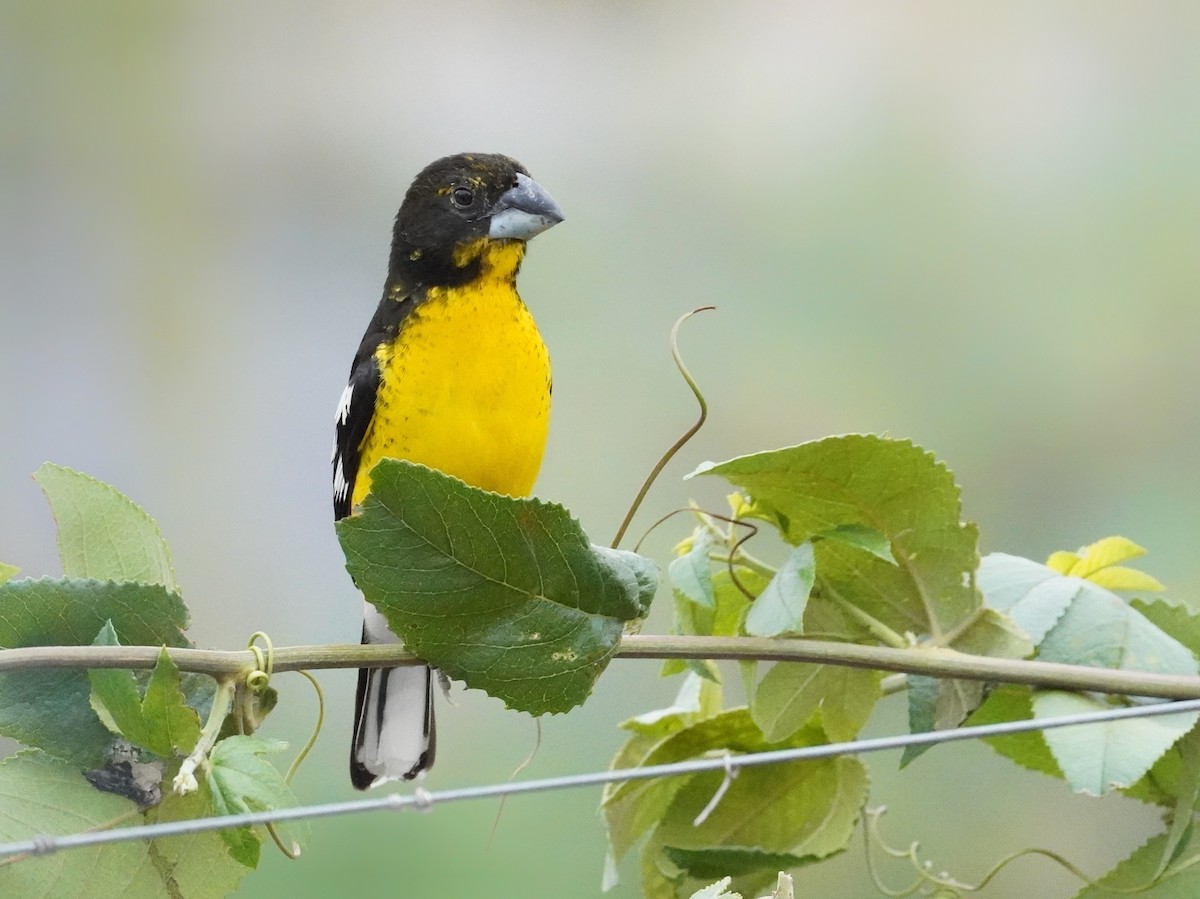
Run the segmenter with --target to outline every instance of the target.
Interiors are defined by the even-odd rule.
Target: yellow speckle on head
[[[422,250],[418,248],[412,251],[409,256],[410,261],[416,262],[421,258],[422,254]]]

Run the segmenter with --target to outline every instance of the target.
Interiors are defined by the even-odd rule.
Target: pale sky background
[[[469,149],[516,155],[563,206],[568,220],[532,243],[520,284],[555,359],[551,441],[537,494],[569,505],[597,542],[607,542],[647,469],[695,414],[665,348],[671,322],[698,304],[721,307],[688,324],[681,345],[712,406],[710,424],[666,471],[633,531],[692,497],[719,509],[724,485],[679,480],[699,462],[856,430],[912,438],[954,469],[985,547],[1038,557],[1121,532],[1151,549],[1144,565],[1185,601],[1197,597],[1200,415],[1200,7],[1187,3],[563,3],[529,1],[456,3],[0,3],[0,557],[34,575],[58,572],[51,519],[29,474],[48,459],[112,482],[155,515],[171,543],[199,645],[231,648],[262,628],[279,644],[356,640],[360,610],[331,529],[328,465],[333,413],[356,345],[381,291],[391,219],[412,175],[434,157]],[[492,805],[318,823],[304,860],[288,864],[267,847],[242,896],[299,896],[392,882],[412,895],[596,895],[605,851],[595,790],[512,800],[489,850]],[[885,831],[900,845],[918,838],[938,866],[972,879],[1012,849],[1046,845],[1098,874],[1145,839],[1157,815],[1129,801],[1070,798],[1062,784],[1016,771],[980,746],[935,749],[898,776],[895,755],[872,758],[873,802],[891,807]],[[670,699],[652,663],[616,662],[584,709],[547,721],[544,748],[527,776],[602,768],[621,741],[615,722]],[[504,780],[530,749],[532,724],[475,693],[439,710],[440,757],[430,788]],[[324,673],[331,718],[296,787],[304,801],[343,799],[353,674]],[[847,855],[799,874],[805,896],[868,895],[858,842]],[[1076,883],[1043,860],[1018,862],[986,895],[1069,897]],[[279,678],[285,699],[267,734],[302,744],[314,709],[303,681]],[[646,548],[663,563],[683,524],[656,533]],[[878,734],[904,727],[897,699],[871,725]],[[636,896],[633,865],[616,897]],[[668,626],[666,595],[650,627]]]

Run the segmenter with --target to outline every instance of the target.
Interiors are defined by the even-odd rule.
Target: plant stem
[[[1171,699],[1200,698],[1200,676],[1167,674],[980,656],[934,647],[897,648],[808,639],[658,635],[625,635],[615,653],[616,657],[638,659],[709,659],[799,661],[944,677]],[[0,672],[50,668],[97,669],[102,668],[153,669],[162,647],[112,646],[43,646],[0,650]],[[308,669],[383,667],[420,663],[419,659],[394,645],[335,644],[275,648],[274,672]],[[250,650],[220,651],[189,649],[167,649],[180,670],[207,674],[221,679],[236,678],[254,669],[255,659]]]

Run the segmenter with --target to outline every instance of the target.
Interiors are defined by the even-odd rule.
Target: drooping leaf
[[[143,510],[114,488],[88,475],[46,462],[34,475],[46,496],[58,527],[58,541],[65,576],[161,585],[174,593],[178,591],[169,549],[155,521]]]
[[[949,470],[925,451],[909,442],[868,435],[847,435],[738,458],[699,469],[695,474],[718,474],[749,492],[759,513],[779,521],[786,539],[796,545],[821,536],[835,536],[815,543],[817,578],[821,589],[843,597],[898,633],[928,634],[937,639],[949,633],[979,606],[979,598],[970,581],[978,562],[976,528],[961,522],[959,491]],[[870,551],[835,538],[848,527],[873,529],[886,537],[895,565]]]
[[[0,647],[52,645],[89,645],[107,621],[111,621],[118,640],[125,645],[188,645],[182,630],[187,626],[187,610],[178,596],[157,585],[104,582],[80,579],[10,581],[0,587]],[[89,704],[91,689],[87,674],[81,671],[41,670],[0,674],[0,733],[88,768],[102,765],[113,738]]]
[[[579,526],[562,507],[532,499],[514,499],[467,486],[454,478],[413,463],[385,458],[372,472],[372,491],[361,512],[337,523],[351,576],[412,651],[450,676],[502,699],[508,706],[535,714],[566,711],[584,700],[615,651],[626,623],[645,616],[653,591],[653,563],[632,554],[591,548]]]
[[[225,815],[296,806],[296,799],[280,773],[265,757],[269,753],[277,752],[285,748],[285,744],[248,736],[232,736],[219,741],[212,751],[205,779],[216,814]],[[257,867],[261,841],[250,827],[221,830],[231,855],[247,867]],[[301,822],[278,826],[284,839],[297,849],[307,840],[307,827]]]
[[[745,619],[745,630],[749,635],[770,637],[786,633],[800,633],[806,606],[815,581],[816,573],[813,544],[805,541],[794,549],[762,592],[751,605]]]
[[[1141,779],[1159,757],[1196,724],[1200,713],[1190,712],[1049,729],[1044,732],[1044,738],[1072,790],[1099,796],[1112,788],[1129,786]],[[1033,694],[1033,712],[1038,719],[1100,711],[1111,707],[1104,702],[1088,695],[1063,691],[1038,691]]]

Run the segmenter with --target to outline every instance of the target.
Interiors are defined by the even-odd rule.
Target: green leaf
[[[858,759],[843,758],[796,762],[741,769],[708,817],[697,825],[694,820],[709,804],[725,777],[722,771],[693,775],[676,795],[665,817],[655,830],[646,852],[660,854],[675,867],[665,849],[704,851],[741,848],[758,850],[764,867],[734,877],[734,888],[749,895],[774,880],[779,868],[768,861],[773,853],[802,858],[822,859],[845,849],[854,835],[859,812],[866,799],[868,782],[865,768]],[[826,740],[820,727],[806,728],[786,745],[818,745]],[[746,863],[754,858],[743,854]]]
[[[821,676],[825,666],[808,662],[786,663],[780,662],[770,668],[758,684],[751,707],[753,720],[768,741],[784,740],[802,727],[818,709],[823,695]]]
[[[58,541],[65,576],[161,585],[175,593],[178,589],[168,547],[155,521],[143,510],[114,488],[85,474],[45,462],[34,475],[46,496],[58,527]]]
[[[847,524],[838,526],[822,535],[822,539],[835,540],[865,551],[879,558],[892,564],[896,564],[887,536],[877,529],[856,524]]]
[[[148,855],[163,879],[169,878],[176,890],[169,895],[174,899],[184,896],[188,899],[222,899],[232,893],[250,869],[232,857],[222,832],[209,832],[154,839],[150,845]],[[144,813],[144,824],[157,824],[212,816],[215,812],[207,785],[201,781],[198,790],[183,797],[169,792],[160,804]]]
[[[881,673],[864,669],[809,663],[778,663],[768,670],[753,693],[752,716],[767,740],[776,741],[787,739],[809,721],[819,707],[824,727],[830,739],[840,741],[853,739],[864,724],[880,694]]]
[[[1109,872],[1099,879],[1095,885],[1086,887],[1076,894],[1075,899],[1110,899],[1120,893],[1131,894],[1150,899],[1193,899],[1200,894],[1200,867],[1194,863],[1200,852],[1200,835],[1194,827],[1178,851],[1179,861],[1168,867],[1163,879],[1148,890],[1144,889],[1152,880],[1166,847],[1167,835],[1161,834],[1152,838]]]
[[[1155,874],[1157,880],[1177,857],[1192,829],[1197,802],[1200,797],[1200,731],[1194,728],[1175,745],[1180,750],[1183,763],[1180,775],[1180,790],[1173,813],[1162,858]]]
[[[412,651],[450,676],[503,700],[509,707],[537,714],[568,711],[586,698],[620,641],[625,623],[645,617],[653,591],[652,563],[630,553],[616,553],[591,547],[579,526],[562,507],[532,499],[514,499],[467,486],[455,478],[413,463],[385,458],[372,471],[372,491],[361,512],[337,524],[349,571],[357,584]]]
[[[187,624],[187,611],[179,597],[160,586],[75,579],[11,581],[0,587],[0,647],[52,645],[88,645],[109,620],[122,644],[188,646],[183,630]],[[96,767],[104,762],[113,737],[90,706],[91,685],[85,671],[39,670],[0,674],[0,734],[86,767]]]
[[[234,736],[218,741],[210,756],[210,765],[206,772],[206,782],[211,793],[214,810],[219,816],[296,806],[296,800],[280,773],[264,756],[285,749],[285,744],[248,736]],[[221,831],[232,856],[247,867],[257,867],[261,841],[250,827],[225,829]],[[307,827],[301,822],[278,825],[281,835],[297,849],[307,838]]]
[[[121,897],[125,899],[219,899],[231,893],[247,869],[231,862],[218,835],[210,833],[149,841],[137,841],[74,849],[0,866],[0,895],[30,899],[92,899],[96,897]],[[81,777],[77,767],[32,749],[0,761],[0,841],[24,840],[40,834],[69,835],[109,825],[133,812],[132,824],[201,817],[210,811],[200,799],[171,797],[141,817],[130,800],[95,790]]]
[[[20,572],[20,568],[4,563],[0,563],[0,585],[2,585],[13,578]]]
[[[102,722],[112,733],[123,736],[132,743],[156,751],[151,747],[146,745],[150,740],[145,728],[141,708],[141,700],[135,675],[132,671],[119,669],[94,669],[87,672],[91,688],[90,704]],[[109,620],[93,642],[99,646],[120,646],[115,630]]]
[[[977,576],[977,585],[989,606],[1007,614],[1037,647],[1065,612],[1081,589],[1079,580],[1062,577],[1048,567],[1024,558],[1002,553],[990,553],[981,560]]]
[[[1196,724],[1200,713],[1193,712],[1049,729],[1044,732],[1044,738],[1067,781],[1074,791],[1100,795],[1114,787],[1127,787],[1141,779],[1159,757]],[[1033,696],[1033,710],[1037,719],[1100,711],[1111,708],[1106,702],[1087,695],[1063,691],[1038,691]]]
[[[144,698],[140,692],[137,679],[132,671],[116,669],[95,669],[87,671],[92,690],[90,700],[92,707],[107,728],[130,742],[163,758],[171,758],[177,749],[185,753],[194,747],[200,735],[200,723],[196,712],[188,706],[180,686],[179,670],[164,647],[147,683]],[[95,641],[97,645],[120,645],[109,622]]]
[[[668,567],[668,577],[674,589],[694,603],[709,608],[715,608],[716,600],[708,554],[712,546],[712,537],[707,528],[698,525],[693,532],[690,550],[671,561]]]
[[[668,883],[672,896],[680,871],[665,880],[656,865],[670,863],[664,848],[706,851],[739,847],[763,852],[823,857],[840,850],[849,838],[866,790],[866,772],[857,760],[844,759],[784,764],[740,771],[708,820],[697,829],[699,836],[689,837],[693,820],[719,785],[724,773],[628,782],[606,790],[603,808],[615,861],[620,859],[644,834],[654,832],[643,854],[643,887],[647,895],[667,895]],[[755,725],[746,708],[737,708],[688,724],[681,716],[672,723],[685,725],[656,740],[636,736],[629,742],[640,740],[636,753],[624,752],[618,756],[619,766],[665,764],[721,751],[748,752],[826,742],[822,728],[810,724],[784,742],[769,742]],[[677,810],[682,793],[692,789],[698,778],[703,783],[685,811]],[[678,831],[665,825],[678,817],[681,823]],[[776,778],[785,786],[777,795]]]
[[[179,670],[164,647],[151,674],[142,703],[142,713],[151,732],[161,736],[163,748],[167,751],[158,753],[165,756],[173,749],[185,754],[194,748],[200,737],[200,722],[196,711],[188,706],[182,688]]]
[[[983,738],[985,742],[1000,754],[1028,769],[1062,779],[1063,774],[1040,732],[1031,731],[1003,736]],[[983,703],[971,714],[966,723],[971,726],[1033,719],[1032,688],[1018,685],[1006,685],[994,689]]]
[[[1026,559],[992,553],[981,563],[979,582],[991,605],[1008,613],[1038,647],[1037,655],[1041,660],[1119,669],[1194,675],[1198,670],[1196,658],[1188,648],[1158,628],[1136,609],[1111,592],[1086,579],[1061,575],[1047,567]]]
[[[985,686],[982,682],[951,678],[930,678],[913,675],[908,680],[909,721],[911,733],[956,728],[979,706],[984,696]],[[1033,645],[1012,619],[995,609],[981,608],[951,643],[951,648],[961,652],[1000,658],[1025,658],[1033,652]],[[902,768],[930,749],[933,745],[909,745],[904,751],[901,762]]]
[[[774,872],[791,869],[818,860],[810,856],[803,857],[788,853],[767,852],[756,847],[739,847],[731,846],[712,849],[685,849],[666,845],[663,850],[667,858],[690,877],[704,879],[723,875],[740,876],[768,871]]]
[[[951,729],[958,726],[982,701],[984,685],[979,682],[960,679],[944,679],[910,674],[907,678],[907,691],[910,732],[915,733]],[[901,767],[905,766],[928,750],[932,745],[913,745],[906,746],[901,759]]]
[[[1152,600],[1134,599],[1129,603],[1131,607],[1142,614],[1149,622],[1185,646],[1195,655],[1200,656],[1200,615],[1183,604],[1160,598]]]
[[[852,435],[822,439],[794,447],[737,458],[693,473],[719,474],[750,493],[757,509],[781,522],[786,540],[796,545],[821,536],[835,536],[815,543],[818,588],[843,597],[897,633],[929,634],[936,639],[948,634],[977,608],[980,601],[970,579],[978,563],[976,528],[961,523],[959,491],[949,470],[925,451],[909,442],[868,435]],[[883,560],[878,554],[836,539],[847,527],[873,530],[885,536],[896,564]]]
[[[679,714],[666,719],[670,729],[658,729],[653,736],[638,736],[627,743],[614,760],[612,768],[642,767],[669,763],[699,756],[710,750],[755,751],[768,745],[744,708],[702,718],[688,712],[686,704]],[[686,777],[664,777],[647,780],[630,781],[606,787],[602,804],[612,855],[618,862],[634,844],[661,820],[675,795],[686,784]],[[682,692],[676,703],[690,701]],[[629,729],[631,721],[621,725]]]
[[[816,574],[813,544],[806,541],[794,549],[762,592],[751,605],[745,620],[746,633],[755,636],[773,637],[785,633],[800,633],[806,606],[815,581]]]

